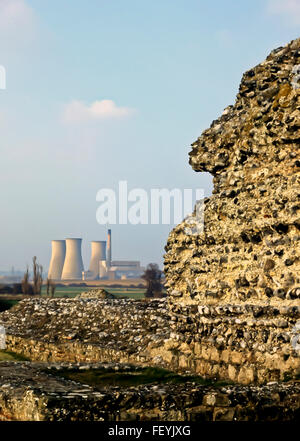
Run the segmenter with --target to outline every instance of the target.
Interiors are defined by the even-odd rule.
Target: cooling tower
[[[62,279],[67,280],[82,279],[82,272],[84,271],[82,258],[81,253],[81,245],[82,239],[73,238],[71,239],[66,239],[66,255],[62,273]]]
[[[52,254],[50,263],[49,267],[48,276],[49,279],[57,280],[61,280],[62,272],[64,264],[66,251],[66,245],[65,240],[53,240],[52,243]]]
[[[106,258],[106,242],[104,241],[92,241],[91,244],[91,257],[89,269],[91,276],[92,279],[96,279],[99,278],[99,261],[105,260]]]
[[[109,228],[108,232],[107,249],[107,267],[109,268],[111,266],[112,252],[111,235],[111,231]]]
[[[107,261],[105,260],[103,260],[99,262],[99,278],[102,279],[106,277],[107,275]]]

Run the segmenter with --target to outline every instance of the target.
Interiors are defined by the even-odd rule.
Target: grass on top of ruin
[[[165,369],[157,367],[142,367],[133,369],[130,371],[117,371],[113,369],[104,369],[99,368],[95,369],[80,370],[76,369],[64,369],[57,372],[50,372],[53,374],[66,379],[75,381],[82,384],[87,384],[96,389],[101,389],[113,386],[124,387],[132,387],[149,384],[177,384],[194,383],[198,385],[220,387],[231,384],[229,381],[218,381],[211,379],[205,379],[197,375],[181,375]]]

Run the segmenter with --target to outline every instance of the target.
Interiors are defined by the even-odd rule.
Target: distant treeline
[[[15,284],[5,285],[0,285],[0,294],[22,294],[22,284],[20,283],[13,283]],[[31,291],[30,294],[33,294],[33,290],[31,286],[32,293]]]

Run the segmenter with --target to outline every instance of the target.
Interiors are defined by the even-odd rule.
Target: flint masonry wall
[[[265,61],[244,73],[235,104],[226,108],[223,113],[192,145],[190,164],[195,171],[212,173],[214,185],[213,195],[198,204],[193,216],[186,219],[171,232],[165,250],[165,272],[170,303],[174,311],[192,311],[192,305],[199,306],[199,318],[190,312],[185,328],[178,317],[172,340],[178,340],[177,345],[170,342],[170,350],[181,350],[185,356],[179,356],[179,366],[194,364],[194,369],[203,374],[218,375],[242,382],[262,381],[266,379],[280,378],[299,369],[299,359],[288,342],[290,333],[295,331],[294,342],[299,341],[300,271],[300,168],[300,83],[296,71],[300,69],[300,38],[285,46],[272,51]],[[196,214],[204,212],[202,230],[197,222]],[[192,345],[193,349],[192,358],[188,352]],[[184,334],[185,349],[181,342]]]
[[[235,104],[227,107],[223,113],[192,145],[190,164],[196,172],[210,172],[214,178],[214,188],[212,197],[204,199],[204,231],[188,235],[190,227],[186,220],[176,227],[169,236],[165,256],[165,271],[169,293],[176,303],[194,304],[255,302],[276,304],[291,300],[299,305],[300,285],[299,273],[300,269],[300,220],[299,216],[300,198],[300,85],[294,69],[300,64],[300,38],[286,46],[274,50],[264,62],[246,72],[243,76]]]
[[[176,357],[172,361],[173,365],[179,368],[189,368],[204,376],[228,379],[234,382],[243,383],[263,383],[271,381],[278,381],[299,375],[299,354],[294,343],[299,340],[299,329],[296,329],[296,324],[299,319],[300,309],[296,307],[286,307],[278,308],[270,306],[259,306],[251,304],[241,305],[203,306],[172,306],[170,319],[173,330],[170,335],[170,340],[164,343],[164,347],[170,353],[175,353]]]
[[[6,328],[8,349],[26,355],[32,360],[49,361],[73,361],[80,362],[113,361],[144,365],[156,365],[177,371],[187,371],[197,373],[205,377],[224,379],[244,384],[255,383],[263,383],[294,378],[299,374],[299,353],[296,348],[300,333],[297,327],[300,317],[300,308],[296,306],[261,306],[252,304],[214,306],[181,305],[168,305],[167,300],[156,300],[148,302],[131,300],[69,299],[26,299],[12,309],[1,314],[0,321]]]
[[[116,361],[125,362],[129,361],[137,363],[145,361],[147,357],[146,349],[154,342],[162,342],[169,336],[170,330],[168,320],[167,303],[163,301],[142,302],[129,299],[124,300],[92,299],[31,299],[22,301],[12,309],[1,314],[0,322],[4,324],[7,334],[7,345],[9,349],[20,352],[34,360],[53,361]]]

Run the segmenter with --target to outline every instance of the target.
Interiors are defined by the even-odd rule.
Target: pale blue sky
[[[204,188],[207,195],[212,191],[210,176],[194,173],[188,163],[190,145],[223,109],[234,102],[242,73],[262,61],[272,49],[299,37],[300,19],[300,0],[205,1],[197,0],[71,0],[0,0],[0,62],[7,70],[7,89],[0,92],[1,167],[0,218],[0,269],[23,268],[35,254],[46,268],[50,257],[50,240],[73,236],[83,238],[83,256],[86,267],[89,259],[89,241],[105,239],[105,228],[97,224],[95,215],[98,204],[95,198],[98,189],[105,187],[117,189],[118,180],[127,180],[129,188]],[[113,258],[140,259],[144,265],[152,261],[162,264],[163,249],[171,226],[113,225]],[[92,113],[91,104],[111,99],[116,106],[104,119],[99,109]],[[124,107],[121,117],[115,114]],[[80,102],[80,112],[74,102]]]

